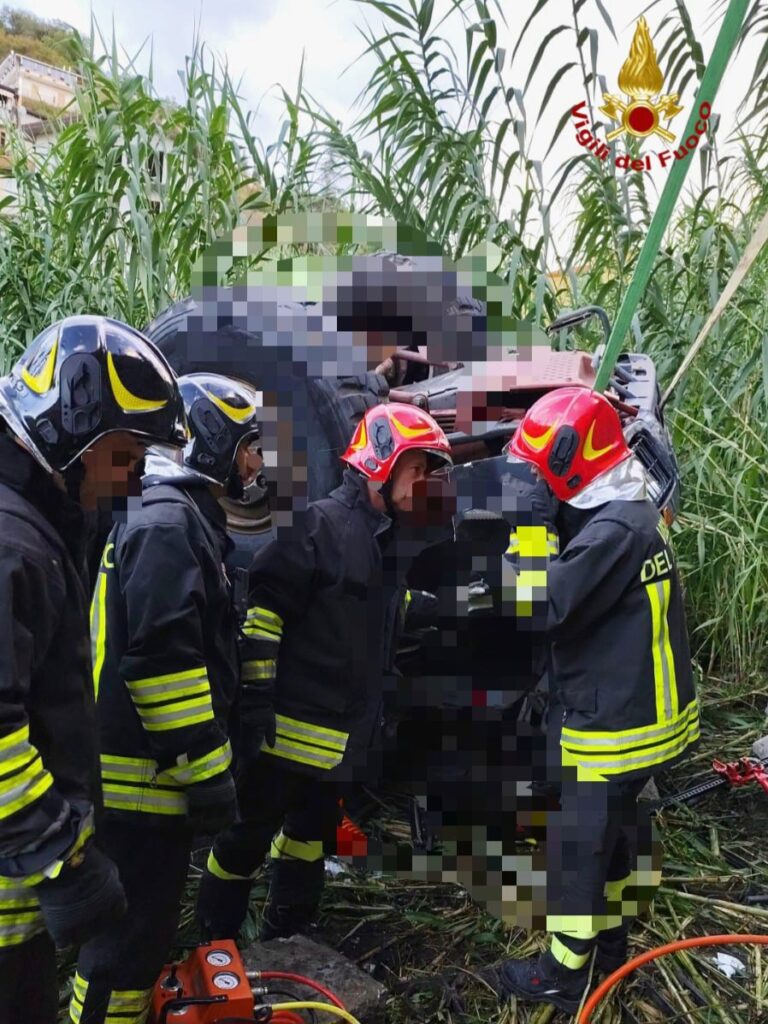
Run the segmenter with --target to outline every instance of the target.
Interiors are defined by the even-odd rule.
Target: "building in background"
[[[18,128],[38,152],[43,153],[47,151],[61,126],[74,120],[78,115],[74,106],[77,75],[71,70],[50,65],[11,51],[0,63],[0,176],[0,199],[16,193],[15,180],[8,175],[9,161],[6,152],[10,127]]]

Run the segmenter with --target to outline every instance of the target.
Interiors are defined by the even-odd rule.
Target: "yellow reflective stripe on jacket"
[[[33,889],[26,887],[20,880],[0,877],[0,949],[20,945],[46,929],[44,924],[38,901]]]
[[[290,859],[313,863],[324,857],[323,844],[320,840],[299,840],[286,836],[282,828],[272,841],[270,855],[272,859]]]
[[[349,734],[277,714],[276,719],[276,740],[273,747],[266,745],[262,747],[262,754],[280,757],[322,769],[332,769],[342,762]]]
[[[518,618],[533,618],[535,606],[547,601],[547,579],[549,562],[559,552],[559,542],[556,534],[543,525],[520,525],[510,532],[510,542],[505,554],[514,562],[517,572],[512,584],[514,590],[515,614]]]
[[[663,763],[676,757],[700,737],[699,721],[697,717],[686,725],[678,736],[663,742],[651,745],[641,750],[630,750],[623,753],[615,751],[611,757],[607,750],[598,750],[593,752],[583,748],[572,749],[564,738],[561,742],[563,751],[568,753],[575,763],[591,772],[605,775],[646,769]]]
[[[134,702],[144,702],[162,697],[179,697],[209,690],[207,671],[205,667],[200,667],[192,669],[138,680],[126,680],[126,684]]]
[[[651,637],[655,687],[657,720],[666,722],[675,717],[678,709],[677,687],[674,657],[670,641],[668,615],[671,592],[671,580],[667,578],[646,584],[646,589],[651,611],[652,633]]]
[[[257,606],[248,609],[242,631],[246,636],[279,642],[282,636],[283,626],[283,619],[278,615],[270,610]]]
[[[151,999],[152,989],[141,990],[111,990],[104,1024],[144,1024],[147,1018]],[[88,981],[76,972],[73,987],[73,993],[69,1008],[70,1020],[75,1024],[80,1024],[88,989]]]
[[[126,680],[126,684],[143,726],[148,731],[165,731],[188,726],[213,719],[210,686],[205,666],[183,671],[135,680]]]
[[[575,730],[564,725],[562,729],[562,737],[571,749],[588,749],[598,751],[609,751],[629,749],[654,741],[662,741],[676,734],[680,729],[697,719],[699,714],[697,701],[693,700],[678,716],[675,720],[662,724],[654,724],[649,726],[612,732]]]
[[[243,662],[241,674],[241,678],[243,682],[275,678],[277,663],[275,659],[260,659]]]
[[[98,699],[100,680],[106,653],[106,609],[107,575],[103,568],[98,575],[96,586],[91,604],[90,621],[90,627],[92,662],[92,674],[95,697]]]
[[[155,760],[134,758],[108,754],[101,754],[102,784],[105,807],[117,810],[170,815],[185,815],[187,808],[183,788],[167,771],[158,772]]]
[[[185,755],[161,774],[170,778],[186,786],[201,782],[218,775],[229,767],[232,757],[230,744],[228,739],[224,744],[190,761],[183,761]]]
[[[148,787],[143,789],[133,786],[122,785],[112,781],[103,783],[104,806],[111,809],[136,812],[169,815],[185,815],[187,810],[186,799],[183,790],[174,791]]]
[[[2,756],[0,763],[0,820],[9,817],[35,801],[51,787],[53,781],[52,776],[45,768],[36,747],[29,742],[29,725],[25,725],[2,737],[0,749]]]
[[[126,806],[126,796],[132,794],[139,798],[149,800],[153,807],[158,803],[153,797],[168,797],[164,790],[176,790],[218,775],[229,767],[232,757],[230,744],[228,740],[223,744],[189,762],[183,760],[184,755],[173,765],[160,772],[154,759],[145,759],[106,754],[101,754],[102,781],[105,793],[109,790],[111,800],[114,795],[117,802],[109,805],[126,809],[146,809]],[[171,799],[162,799],[161,805],[170,809],[158,813],[185,813],[187,805],[172,792]]]

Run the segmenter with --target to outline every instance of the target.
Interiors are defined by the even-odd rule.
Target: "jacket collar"
[[[148,486],[145,480],[144,493],[144,501],[151,499],[156,488],[171,489],[179,492],[195,505],[198,511],[213,528],[218,536],[226,556],[235,546],[227,532],[226,514],[218,501],[210,492],[208,485],[199,480],[179,480],[174,481],[160,480]],[[163,500],[158,492],[158,499]],[[179,501],[185,500],[181,495]]]
[[[342,484],[328,496],[349,508],[360,507],[375,526],[374,536],[378,536],[393,527],[393,521],[391,517],[375,509],[370,500],[366,480],[352,469],[345,469]]]
[[[38,463],[31,454],[17,444],[10,433],[0,431],[0,482],[31,504],[35,509],[54,529],[70,552],[77,566],[81,564],[87,533],[86,521],[82,508],[54,483],[53,479]]]

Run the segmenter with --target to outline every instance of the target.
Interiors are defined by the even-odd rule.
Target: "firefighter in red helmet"
[[[547,571],[547,623],[550,699],[559,712],[550,716],[560,754],[555,770],[561,793],[560,808],[547,828],[547,926],[552,935],[549,949],[538,958],[507,961],[493,973],[501,995],[551,1003],[575,1014],[587,983],[591,954],[596,947],[596,969],[609,973],[626,961],[628,924],[658,885],[658,863],[650,816],[637,797],[650,776],[688,755],[699,736],[699,720],[680,584],[666,526],[646,493],[645,471],[626,444],[618,413],[607,398],[583,387],[565,387],[543,397],[527,412],[507,449],[509,458],[529,463],[538,478],[533,504],[559,537],[560,552]]]
[[[271,851],[273,874],[261,932],[263,939],[290,935],[312,920],[318,905],[324,878],[324,848],[333,847],[338,814],[339,783],[364,762],[380,720],[384,675],[391,666],[397,634],[418,600],[411,598],[392,550],[396,520],[413,509],[420,483],[438,467],[451,466],[450,446],[441,428],[427,413],[410,405],[391,403],[368,409],[342,459],[347,465],[342,485],[327,498],[312,504],[286,537],[280,536],[257,554],[251,570],[251,593],[245,629],[252,646],[244,665],[239,713],[238,758],[238,799],[241,818],[216,838],[200,886],[196,915],[209,938],[235,937],[246,915],[251,880]]]

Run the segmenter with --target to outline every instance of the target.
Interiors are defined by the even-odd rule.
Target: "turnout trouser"
[[[181,821],[159,826],[143,823],[137,813],[136,822],[106,816],[99,833],[100,846],[117,864],[128,902],[128,912],[122,920],[89,941],[80,950],[70,1009],[71,1024],[143,1024],[154,985],[168,956],[178,924],[181,900],[187,875],[192,837]]]
[[[56,1024],[58,1008],[58,989],[55,950],[53,941],[46,932],[39,932],[26,940],[10,945],[0,947],[0,1024]]]
[[[266,938],[296,930],[308,921],[317,909],[323,885],[324,854],[335,849],[336,827],[339,819],[338,790],[335,783],[301,773],[271,757],[259,757],[239,769],[238,781],[239,820],[216,838],[203,876],[197,913],[212,937],[235,937],[246,915],[251,881],[270,852],[273,863],[272,878],[262,934]]]
[[[650,812],[637,798],[646,780],[583,782],[569,776],[566,770],[561,785],[560,809],[552,817],[547,828],[547,927],[553,934],[551,951],[556,960],[565,967],[578,968],[585,965],[599,934],[607,938],[630,922],[651,900],[660,880],[660,849],[654,835]]]

